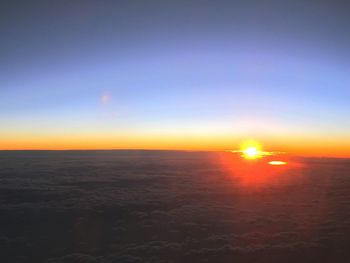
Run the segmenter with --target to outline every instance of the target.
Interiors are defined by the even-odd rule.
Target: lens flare
[[[286,165],[287,163],[288,162],[280,161],[270,161],[269,164],[272,165],[277,165],[275,166],[282,165]]]

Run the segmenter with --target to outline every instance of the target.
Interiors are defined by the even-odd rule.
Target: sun
[[[244,148],[243,153],[246,158],[252,159],[257,158],[257,157],[259,154],[259,150],[257,148],[253,147],[249,147],[245,149]]]
[[[245,140],[241,145],[239,150],[230,150],[230,152],[239,153],[241,153],[241,157],[245,158],[246,159],[253,159],[264,158],[262,157],[273,155],[277,153],[278,152],[271,152],[263,151],[262,148],[261,144],[254,140]]]
[[[263,151],[262,147],[260,143],[254,140],[246,140],[240,145],[240,149],[238,150],[230,150],[230,152],[236,153],[240,153],[240,156],[246,159],[254,159],[263,158],[269,156],[284,154],[286,153],[284,152],[270,151]],[[287,162],[281,161],[270,161],[269,164],[272,165],[283,165],[287,164]]]
[[[247,141],[242,144],[241,149],[242,156],[247,159],[256,159],[261,157],[263,153],[261,150],[261,145],[255,141]]]

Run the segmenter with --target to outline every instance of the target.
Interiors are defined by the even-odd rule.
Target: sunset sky
[[[267,150],[278,150],[303,155],[350,157],[350,17],[340,1],[241,1],[2,1],[0,5],[0,149],[158,149],[219,150],[236,149],[244,139],[257,139]]]

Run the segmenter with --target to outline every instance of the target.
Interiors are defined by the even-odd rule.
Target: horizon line
[[[156,149],[134,148],[119,148],[107,149],[99,148],[97,149],[89,148],[87,149],[0,149],[0,152],[6,152],[27,151],[48,151],[52,152],[59,151],[61,152],[66,151],[162,151],[166,152],[164,151],[170,152],[168,151],[179,152],[228,152],[235,153],[234,150],[200,150],[178,149]],[[350,159],[350,156],[338,156],[316,155],[303,155],[293,154],[290,156],[305,158],[324,158],[345,159]],[[281,153],[288,154],[287,152],[283,152]]]

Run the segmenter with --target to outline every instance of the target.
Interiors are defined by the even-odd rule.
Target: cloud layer
[[[223,166],[220,161],[223,154],[156,151],[74,151],[70,152],[0,152],[0,228],[0,262],[88,263],[93,262],[279,262],[346,262],[350,260],[348,245],[350,241],[350,177],[350,161],[343,159],[297,159],[304,165],[275,175],[280,179],[253,186],[242,183],[241,173],[235,173],[235,167]]]

